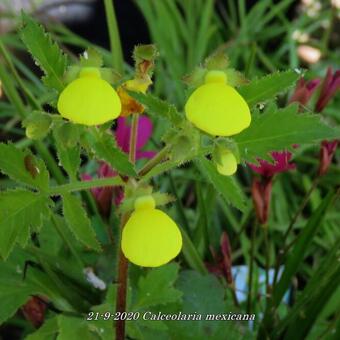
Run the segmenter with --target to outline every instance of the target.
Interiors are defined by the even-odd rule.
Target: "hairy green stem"
[[[121,246],[121,240],[119,243],[118,271],[118,286],[116,300],[116,312],[122,313],[126,311],[127,284],[128,282],[128,261],[122,251]],[[137,140],[138,134],[138,125],[139,115],[135,113],[132,118],[131,132],[130,136],[129,155],[129,160],[133,163],[135,163],[136,151]],[[116,340],[125,340],[125,320],[120,318],[116,322]],[[123,229],[129,218],[130,213],[124,213],[121,219],[121,233]]]
[[[132,116],[131,131],[130,139],[129,143],[130,147],[129,154],[129,158],[130,162],[134,164],[136,160],[136,147],[137,143],[138,127],[139,115],[138,113],[134,113]]]
[[[121,178],[117,176],[117,177],[102,178],[86,181],[78,181],[66,184],[53,187],[51,187],[49,191],[49,195],[53,196],[57,195],[61,195],[64,193],[69,193],[67,192],[86,190],[94,188],[112,186],[116,186],[123,185]]]
[[[168,153],[171,148],[171,146],[169,145],[167,145],[162,149],[149,161],[142,167],[138,173],[138,176],[141,177],[145,175],[154,167],[162,161],[164,160]]]
[[[248,280],[248,294],[247,309],[247,313],[250,314],[252,313],[252,305],[253,291],[252,293],[253,283],[254,264],[255,256],[255,245],[258,222],[255,222],[255,224],[252,229],[251,241],[250,250],[250,257],[249,270],[248,275],[249,273]]]
[[[292,243],[287,246],[286,243],[288,239],[288,237],[292,230],[298,218],[299,217],[306,206],[313,192],[316,188],[319,182],[320,177],[318,176],[313,179],[312,185],[308,191],[305,195],[298,209],[295,214],[291,220],[289,225],[284,235],[283,240],[283,246],[279,253],[277,257],[275,268],[275,272],[274,276],[273,285],[275,285],[278,278],[279,268],[283,258],[285,256],[293,243]]]
[[[113,0],[104,0],[105,9],[108,29],[112,58],[112,62],[113,66],[119,73],[123,73],[123,56],[121,44],[119,31],[114,8]]]
[[[263,225],[262,228],[264,232],[265,253],[265,273],[266,297],[266,301],[267,301],[270,295],[269,273],[270,259],[270,250],[269,246],[268,229],[268,225]]]

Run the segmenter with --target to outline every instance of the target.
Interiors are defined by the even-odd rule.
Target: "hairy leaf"
[[[59,331],[58,340],[82,339],[85,340],[95,340],[99,338],[91,330],[91,325],[84,317],[78,317],[80,318],[68,316],[60,315],[58,318]]]
[[[339,131],[323,123],[319,115],[307,114],[298,113],[298,106],[294,104],[283,109],[275,111],[270,110],[262,114],[255,115],[249,128],[240,133],[234,139],[238,145],[241,160],[253,162],[257,158],[266,159],[270,159],[269,154],[272,151],[279,151],[287,148],[291,148],[293,144],[313,143],[325,139],[337,138]]]
[[[99,251],[101,248],[98,242],[94,231],[84,209],[81,204],[81,200],[77,197],[73,195],[69,194],[63,194],[63,210],[64,216],[68,226],[78,240],[88,247],[95,250]]]
[[[66,123],[59,127],[55,128],[54,133],[55,144],[56,146],[58,158],[61,164],[69,176],[71,180],[75,180],[77,177],[77,173],[80,166],[81,161],[80,156],[80,146],[76,141],[72,142],[65,141],[65,130],[70,130],[75,134],[76,127],[72,124]]]
[[[274,73],[259,79],[252,80],[249,84],[241,86],[237,91],[241,94],[248,104],[251,107],[258,103],[262,102],[261,103],[271,99],[277,95],[284,92],[294,85],[295,83],[301,75],[293,70],[289,70],[287,71]]]
[[[179,300],[182,294],[172,286],[177,278],[179,268],[177,264],[173,263],[154,269],[150,270],[146,276],[140,278],[138,286],[138,293],[137,300],[133,308],[134,310],[148,308],[157,305],[162,304],[166,304],[171,302],[175,302]]]
[[[0,171],[14,180],[29,186],[33,188],[37,188],[41,190],[47,190],[49,183],[49,175],[43,161],[35,157],[30,151],[26,150],[24,151],[17,148],[12,144],[8,144],[0,143]]]
[[[89,133],[86,137],[87,141],[97,157],[101,160],[105,161],[110,164],[112,168],[116,170],[120,173],[124,175],[135,176],[136,174],[133,164],[129,160],[127,155],[120,150],[116,143],[113,135],[108,133],[102,132],[91,134]]]
[[[46,197],[30,191],[20,190],[15,191],[0,192],[0,254],[3,258],[7,258],[13,247],[16,242],[25,247],[31,231],[39,231],[42,224],[42,217],[49,214],[48,201]]]
[[[210,161],[203,157],[200,157],[197,162],[197,165],[200,171],[211,183],[215,187],[216,191],[220,193],[227,203],[231,204],[243,212],[245,208],[245,197],[242,190],[238,185],[234,177],[230,176],[224,176],[218,173],[214,164]]]
[[[21,38],[37,64],[43,71],[45,75],[43,79],[45,85],[60,91],[64,88],[64,84],[62,78],[67,66],[67,57],[53,40],[50,34],[45,32],[42,26],[29,16],[23,13],[23,26],[20,32]]]
[[[0,325],[14,315],[20,307],[26,303],[29,299],[32,292],[31,288],[23,282],[20,285],[0,284],[0,297],[1,301],[0,316]]]
[[[145,106],[149,113],[159,117],[167,119],[169,122],[176,126],[178,126],[184,119],[177,110],[175,106],[167,103],[150,94],[144,94],[130,91],[129,94],[131,96],[143,105]]]

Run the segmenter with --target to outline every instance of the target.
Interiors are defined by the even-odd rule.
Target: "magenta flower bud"
[[[323,82],[319,98],[316,104],[315,109],[316,112],[320,112],[324,109],[340,87],[340,70],[337,70],[334,74],[331,67],[329,67],[325,78]]]
[[[252,170],[261,175],[268,178],[273,177],[275,174],[288,171],[288,170],[295,169],[296,165],[290,162],[293,153],[286,151],[282,151],[278,152],[274,151],[271,155],[274,161],[274,164],[264,160],[258,159],[259,165],[248,163]]]
[[[296,102],[300,103],[301,106],[305,106],[309,101],[316,89],[320,83],[320,79],[316,79],[308,81],[301,77],[297,83],[295,90],[289,101],[289,103]]]
[[[253,180],[252,186],[251,188],[252,198],[257,218],[260,224],[265,225],[268,221],[270,205],[272,188],[272,177],[268,177],[266,178],[262,178],[262,180],[255,178]]]
[[[328,170],[336,151],[339,141],[337,140],[332,141],[328,141],[324,140],[321,144],[320,153],[320,160],[318,172],[319,176],[322,176],[326,174]]]

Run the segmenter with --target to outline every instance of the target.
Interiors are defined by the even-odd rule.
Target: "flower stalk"
[[[121,244],[119,244],[118,274],[118,286],[116,300],[116,312],[120,313],[120,314],[126,311],[126,297],[127,293],[128,271],[128,261],[122,251]],[[129,159],[131,163],[135,163],[136,157],[136,148],[137,142],[138,126],[139,114],[133,114],[132,119],[129,150]],[[119,319],[116,323],[116,340],[125,340],[125,320]],[[121,225],[120,229],[122,233],[124,227],[129,219],[130,213],[126,213],[122,215],[121,221]]]

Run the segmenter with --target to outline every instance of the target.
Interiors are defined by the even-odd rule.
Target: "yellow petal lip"
[[[159,209],[139,209],[133,212],[130,218],[123,229],[122,236],[122,250],[126,258],[131,262],[137,265],[145,267],[157,267],[166,264],[178,255],[182,247],[182,238],[180,230],[174,221],[166,214]]]
[[[99,125],[105,123],[118,117],[121,110],[121,103],[119,97],[113,87],[106,81],[98,77],[95,74],[91,73],[89,75],[84,74],[79,78],[71,82],[61,93],[58,100],[57,107],[60,114],[65,118],[75,123],[92,126],[93,125]]]
[[[185,110],[187,119],[194,124],[197,128],[214,136],[231,136],[239,133],[248,127],[251,121],[251,117],[249,107],[241,95],[232,87],[220,82],[209,82],[197,88],[190,96],[185,106]]]
[[[230,176],[236,173],[237,169],[237,161],[233,153],[229,151],[224,151],[221,155],[221,160],[220,164],[217,164],[217,171],[221,174],[226,176]]]

